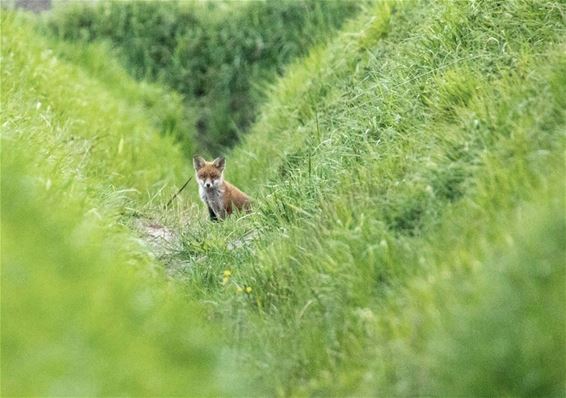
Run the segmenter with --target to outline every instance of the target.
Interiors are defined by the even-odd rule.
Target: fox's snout
[[[198,182],[204,189],[211,190],[217,187],[221,181],[219,180],[221,179],[203,178],[198,178],[197,176]]]

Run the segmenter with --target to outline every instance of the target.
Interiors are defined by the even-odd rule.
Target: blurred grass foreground
[[[227,1],[154,1],[54,2],[53,10],[35,15],[13,9],[8,1],[1,10],[1,396],[449,396],[562,397],[566,395],[566,94],[566,7],[562,1],[314,1]],[[193,181],[169,208],[164,205],[193,172],[189,160],[195,152],[227,156],[227,178],[255,198],[254,213],[217,223],[208,222]],[[162,228],[174,241],[149,242],[143,226]]]
[[[121,395],[178,395],[191,390],[195,395],[220,393],[214,369],[219,366],[214,340],[199,317],[199,311],[188,305],[172,284],[164,280],[148,252],[119,221],[124,207],[141,205],[162,184],[172,181],[184,168],[184,158],[171,139],[160,134],[152,115],[142,104],[146,95],[162,95],[162,90],[137,84],[123,72],[116,77],[124,89],[107,87],[111,82],[99,80],[80,67],[64,61],[56,55],[53,44],[33,32],[31,22],[10,12],[2,11],[2,320],[2,396]],[[154,110],[156,118],[167,113],[167,108]]]

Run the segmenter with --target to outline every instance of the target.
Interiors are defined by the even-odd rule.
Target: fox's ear
[[[193,159],[193,165],[195,170],[197,171],[202,168],[205,164],[206,163],[205,159],[199,156],[194,156]]]
[[[223,157],[218,157],[213,161],[213,165],[217,168],[222,171],[224,169],[225,165],[225,158]]]

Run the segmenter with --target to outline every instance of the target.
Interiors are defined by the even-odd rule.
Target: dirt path
[[[203,255],[198,258],[185,259],[180,255],[183,251],[183,235],[178,231],[169,227],[154,219],[139,217],[134,224],[134,228],[138,235],[158,261],[163,264],[166,271],[169,276],[173,276],[179,272],[182,272],[196,263],[204,262],[208,256]],[[251,244],[259,235],[258,231],[249,231],[243,235],[226,243],[226,250],[231,251],[236,250],[244,246]]]
[[[181,235],[176,231],[154,220],[149,219],[139,218],[135,223],[135,229],[143,242],[145,243],[157,260],[163,264],[168,275],[172,276],[176,273],[191,266],[190,261],[184,261],[177,255],[182,251],[183,247]]]

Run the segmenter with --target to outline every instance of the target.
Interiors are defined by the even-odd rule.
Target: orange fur
[[[224,207],[228,214],[232,214],[234,207],[239,211],[246,211],[250,210],[250,200],[248,196],[233,185],[226,181],[224,181]]]

